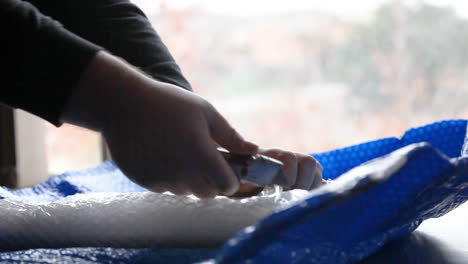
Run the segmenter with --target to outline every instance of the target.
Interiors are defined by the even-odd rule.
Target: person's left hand
[[[286,151],[279,149],[260,149],[258,153],[281,161],[284,165],[283,172],[290,187],[290,189],[296,189],[311,190],[324,184],[324,180],[322,178],[322,167],[318,161],[311,156],[303,154]],[[238,191],[232,197],[246,197],[255,195],[260,193],[264,188],[248,184],[240,184]]]

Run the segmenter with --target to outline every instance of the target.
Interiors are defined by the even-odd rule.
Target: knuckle
[[[212,110],[210,109],[215,109],[214,105],[210,102],[201,97],[198,98],[200,98],[199,103],[199,104],[202,108]]]
[[[283,151],[278,148],[272,148],[270,149],[266,149],[265,151],[269,153],[280,153]]]
[[[278,158],[278,156],[281,152],[281,150],[276,148],[273,148],[269,149],[259,149],[259,153],[261,154],[275,158]]]
[[[237,142],[238,138],[239,140],[239,135],[236,130],[232,127],[228,127],[227,129],[228,137],[232,143]]]
[[[303,165],[308,167],[313,168],[317,167],[317,161],[313,158],[309,156],[309,157],[304,158],[301,162]]]
[[[280,155],[280,157],[281,159],[286,161],[287,162],[296,162],[297,160],[297,155],[296,157],[295,153],[288,151],[283,151]]]
[[[197,104],[197,107],[201,112],[206,113],[209,115],[212,115],[217,113],[217,111],[213,104],[207,100],[204,99],[200,97],[200,98]]]

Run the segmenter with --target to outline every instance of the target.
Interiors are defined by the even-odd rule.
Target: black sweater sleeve
[[[8,53],[6,64],[9,68],[8,72],[1,74],[7,76],[6,85],[0,91],[0,101],[14,107],[19,107],[35,114],[59,126],[58,119],[69,94],[76,84],[84,68],[101,46],[114,54],[123,58],[133,65],[138,67],[157,80],[171,83],[191,91],[191,86],[183,76],[180,69],[142,11],[127,0],[27,0],[30,4],[17,0],[0,0],[0,23],[7,29],[8,43],[0,43],[0,52]]]
[[[180,69],[143,12],[135,5],[128,0],[26,0],[37,6],[39,10],[63,23],[66,28],[80,36],[94,43],[103,47],[115,55],[121,57],[131,64],[141,69],[155,79],[182,87],[188,90],[193,90],[183,75]]]
[[[0,0],[0,24],[3,30],[0,45],[1,60],[2,68],[0,86],[0,101],[12,107],[21,108],[37,115],[59,126],[58,119],[70,92],[80,78],[81,73],[91,59],[100,48],[68,31],[60,24],[52,19],[43,15],[31,4],[17,0]]]

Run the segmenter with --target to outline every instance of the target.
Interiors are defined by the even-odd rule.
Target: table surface
[[[407,237],[389,243],[376,253],[360,263],[372,264],[375,263],[420,263],[429,264],[433,263],[464,264],[468,263],[468,203],[465,203],[444,216],[424,221],[417,230]]]

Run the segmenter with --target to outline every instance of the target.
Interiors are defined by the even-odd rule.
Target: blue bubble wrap
[[[14,263],[28,262],[49,263],[62,262],[91,263],[190,263],[209,259],[218,263],[352,263],[363,259],[382,247],[386,242],[405,236],[417,228],[422,221],[428,218],[441,216],[467,200],[468,196],[468,157],[460,157],[467,131],[467,120],[450,120],[408,130],[402,138],[387,138],[327,152],[313,154],[321,163],[324,169],[324,178],[335,179],[335,183],[311,193],[311,198],[286,210],[274,214],[259,222],[247,232],[241,231],[218,249],[127,249],[105,248],[36,249],[0,253],[0,261]],[[112,162],[106,162],[97,168],[58,175],[32,188],[12,191],[5,188],[0,189],[0,196],[6,199],[20,198],[36,201],[54,201],[73,194],[91,192],[132,192],[145,190],[126,179]],[[357,169],[350,170],[366,162]]]

